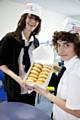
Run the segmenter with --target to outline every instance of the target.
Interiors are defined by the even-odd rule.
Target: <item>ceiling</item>
[[[52,10],[57,12],[63,14],[70,16],[72,16],[76,15],[76,16],[80,15],[80,0],[10,0],[10,1],[22,3],[31,2],[37,3],[41,5],[44,9],[47,9],[52,11]]]

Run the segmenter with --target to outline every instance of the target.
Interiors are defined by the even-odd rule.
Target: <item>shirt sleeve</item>
[[[66,103],[66,107],[67,107],[74,110],[80,110],[80,92],[79,94],[80,90],[80,74],[79,76],[80,69],[78,69],[78,71],[73,72],[69,75],[71,76],[68,76],[69,80],[68,78],[68,91]]]
[[[8,65],[9,61],[10,55],[11,50],[9,46],[11,46],[11,40],[7,39],[9,38],[4,37],[2,40],[2,43],[0,47],[0,66],[3,65]]]

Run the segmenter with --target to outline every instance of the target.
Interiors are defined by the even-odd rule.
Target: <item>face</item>
[[[75,56],[76,54],[74,50],[74,44],[72,43],[70,43],[66,41],[60,41],[60,39],[57,43],[57,50],[58,54],[61,58],[61,59],[65,61],[66,60],[68,60]]]
[[[36,16],[29,14],[28,15],[26,19],[26,28],[24,28],[30,32],[34,31],[34,29],[38,26],[39,22],[36,18]]]

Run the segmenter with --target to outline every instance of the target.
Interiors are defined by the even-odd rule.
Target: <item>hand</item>
[[[22,80],[21,77],[18,76],[17,81],[20,85],[20,86],[26,90],[33,90],[33,87],[32,87],[25,82],[27,81]]]
[[[46,97],[47,97],[47,96],[49,93],[49,91],[38,86],[39,85],[34,85],[34,91]]]
[[[61,68],[61,67],[54,65],[53,69],[57,71],[58,72],[60,72]]]

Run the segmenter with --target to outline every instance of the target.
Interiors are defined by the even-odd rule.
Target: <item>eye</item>
[[[65,47],[68,47],[72,45],[69,43],[64,44]]]
[[[68,44],[64,44],[64,47],[68,47],[70,45]]]

